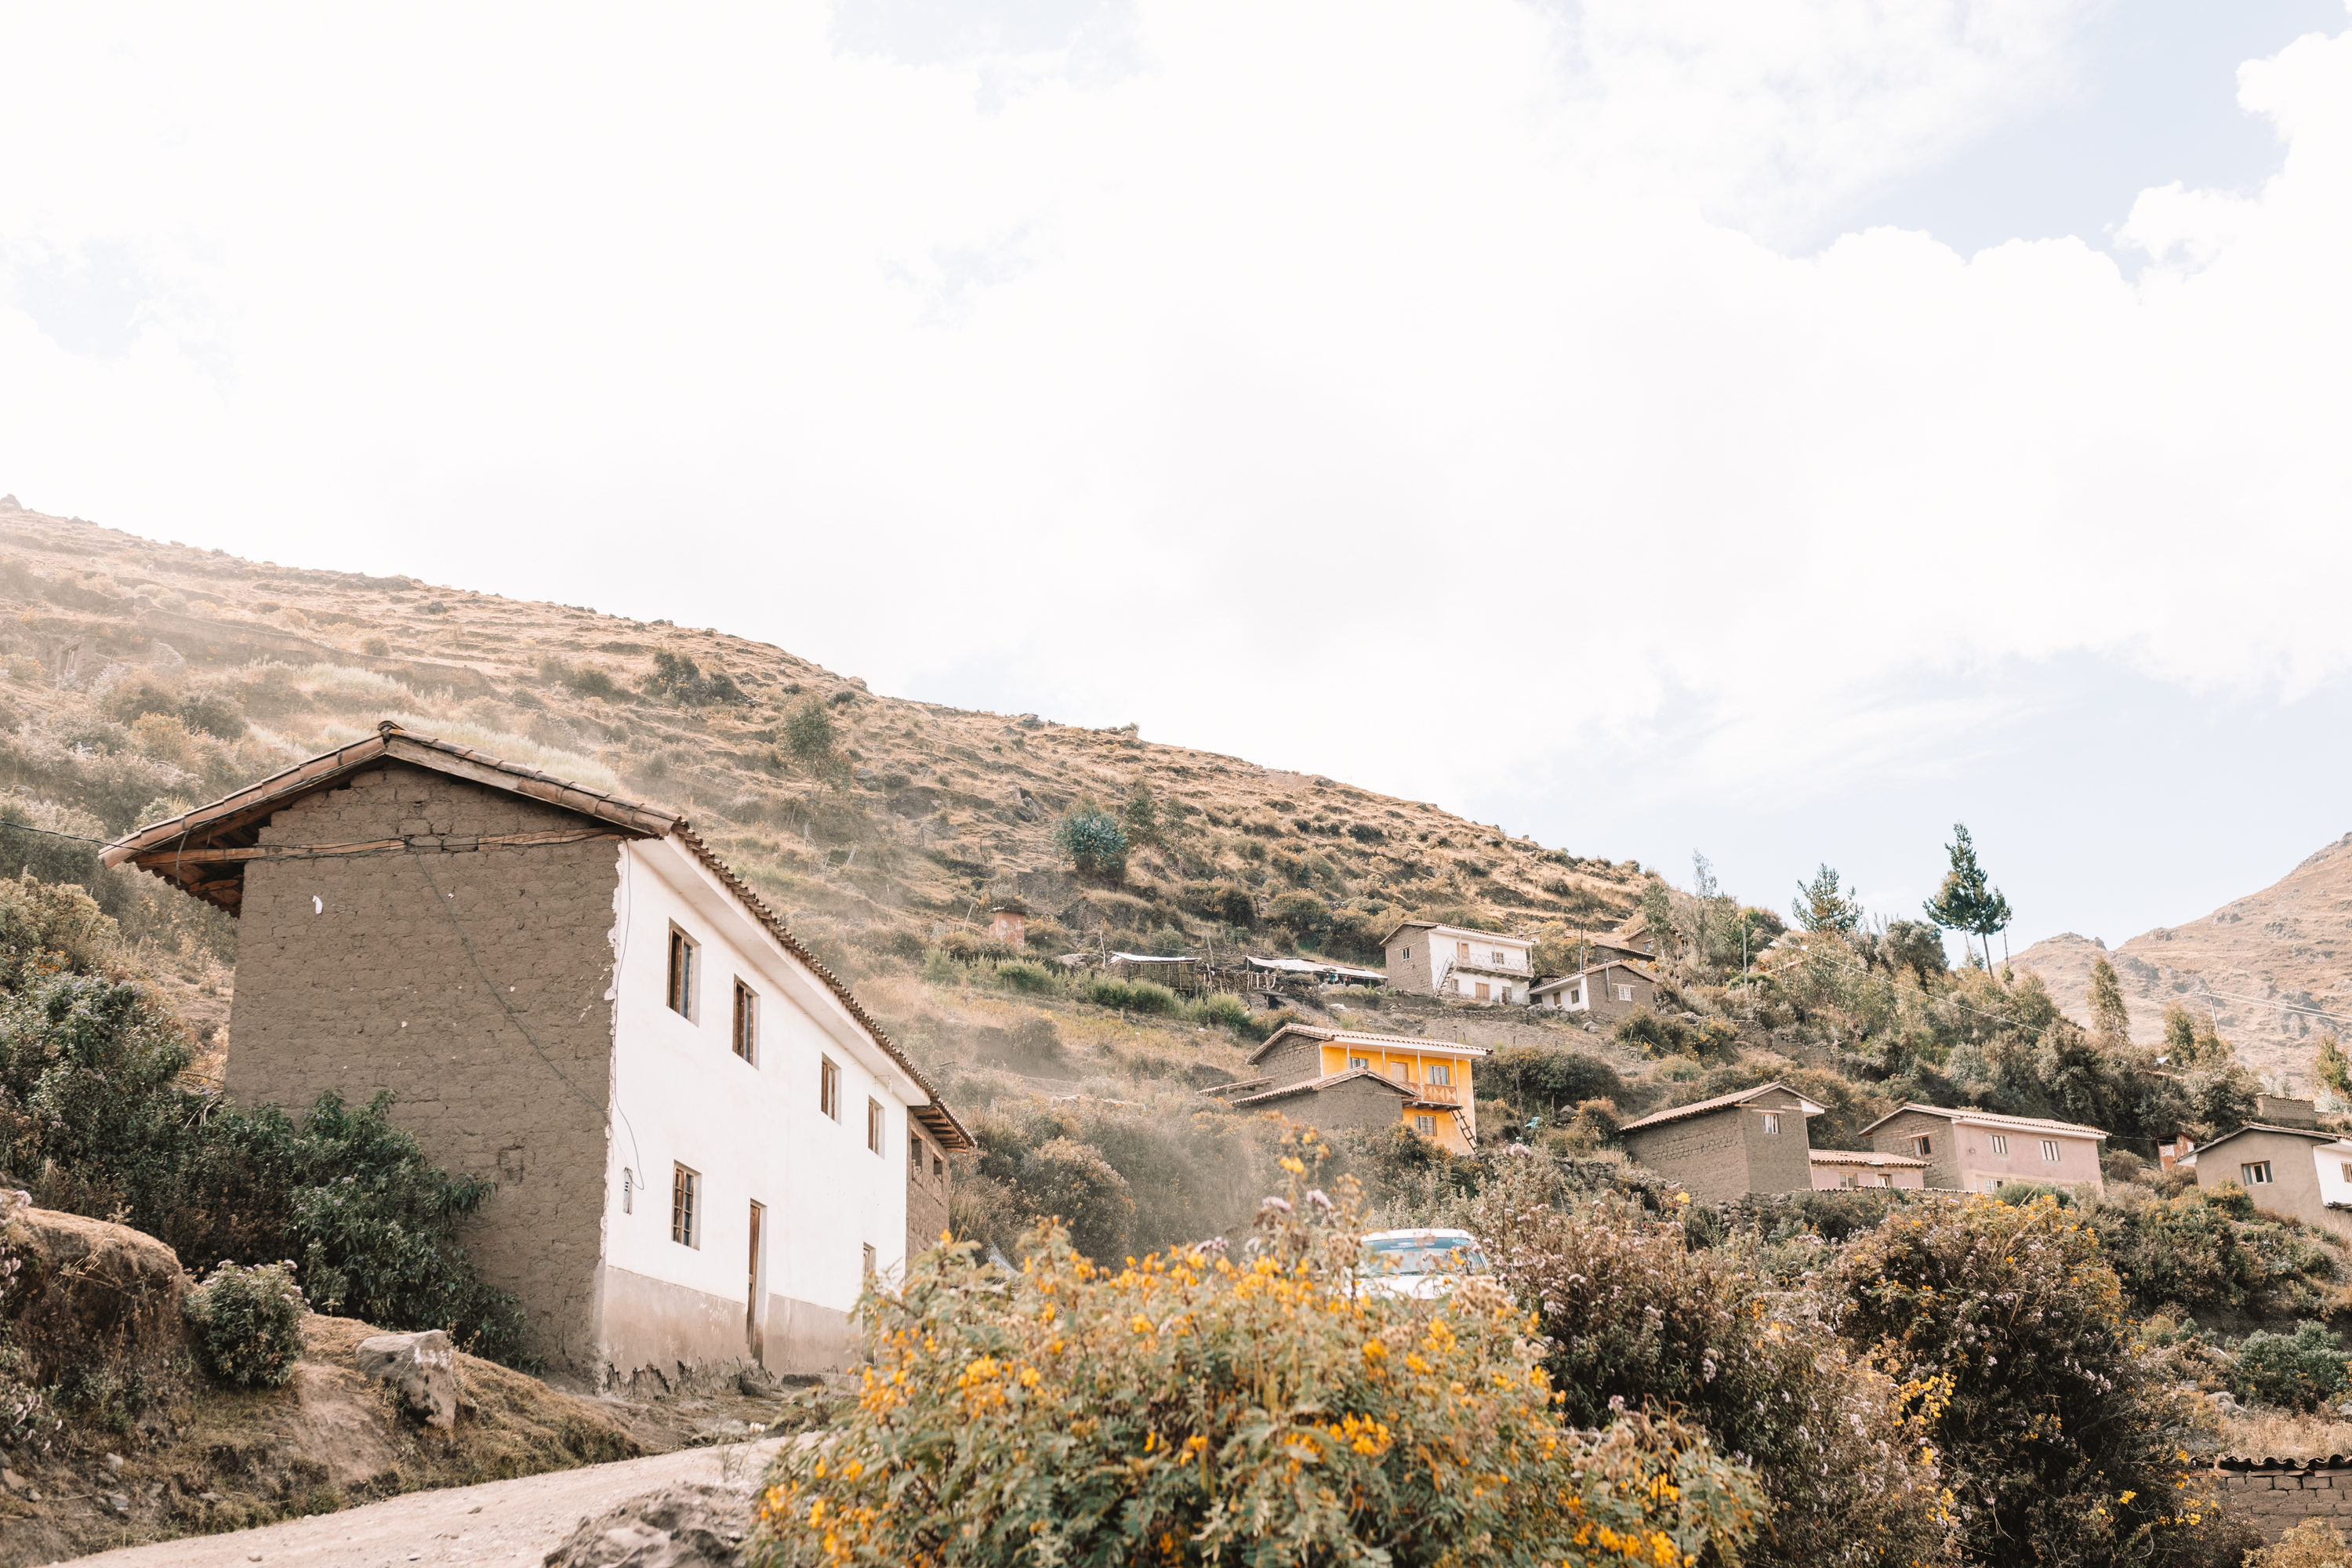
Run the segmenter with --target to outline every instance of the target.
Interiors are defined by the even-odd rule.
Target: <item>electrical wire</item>
[[[4,828],[43,835],[48,837],[97,845],[103,847],[110,844],[112,840],[40,828],[28,824],[7,822],[0,822],[0,828]]]

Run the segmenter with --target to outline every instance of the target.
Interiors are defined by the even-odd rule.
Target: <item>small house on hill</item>
[[[486,1280],[521,1298],[530,1353],[601,1385],[653,1368],[666,1377],[728,1374],[746,1363],[805,1373],[845,1366],[850,1313],[866,1274],[894,1268],[945,1225],[948,1152],[973,1142],[929,1082],[861,1005],[679,816],[385,724],[378,733],[109,846],[105,863],[137,866],[238,917],[241,931],[226,1085],[236,1100],[302,1112],[328,1091],[358,1104],[388,1091],[394,1119],[439,1167],[498,1184],[463,1236]]]
[[[1485,1002],[1526,1004],[1533,979],[1533,940],[1423,921],[1402,921],[1382,940],[1389,984],[1412,993]]]
[[[1645,965],[1622,959],[1600,962],[1564,977],[1546,980],[1529,988],[1533,1005],[1591,1016],[1607,1021],[1654,1005],[1661,978]]]
[[[2063,1184],[2086,1184],[2105,1192],[2098,1157],[2107,1134],[2098,1128],[2045,1119],[2005,1116],[1971,1109],[1906,1104],[1862,1131],[1876,1152],[1905,1155],[1925,1162],[1925,1185],[1930,1188],[1992,1193],[2009,1181],[2032,1181]]]
[[[1627,1152],[1639,1163],[1681,1182],[1695,1197],[1721,1203],[1753,1194],[1810,1190],[1813,1185],[1806,1121],[1827,1109],[1775,1082],[1656,1112],[1624,1124],[1620,1130]]]
[[[1488,1047],[1437,1039],[1338,1029],[1290,1023],[1275,1032],[1249,1058],[1255,1076],[1210,1090],[1239,1110],[1277,1111],[1319,1128],[1404,1126],[1457,1153],[1470,1153],[1477,1145],[1473,1064],[1492,1053]]]
[[[2259,1210],[2299,1219],[2352,1239],[2352,1141],[2315,1127],[2250,1122],[2199,1148],[2184,1158],[2194,1168],[2201,1189],[2233,1182],[2242,1186]]]

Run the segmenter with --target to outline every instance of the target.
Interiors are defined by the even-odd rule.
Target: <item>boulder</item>
[[[746,1492],[720,1487],[676,1484],[631,1499],[594,1518],[586,1521],[543,1559],[544,1568],[736,1568],[751,1521],[751,1499]]]
[[[57,1383],[76,1368],[103,1363],[121,1367],[152,1363],[187,1349],[188,1331],[181,1309],[190,1285],[172,1247],[143,1232],[85,1216],[29,1207],[19,1198],[6,1214],[5,1238],[15,1269],[9,1299],[13,1339],[31,1360],[34,1380],[42,1384]]]
[[[446,1431],[455,1426],[458,1393],[456,1352],[446,1331],[435,1330],[411,1333],[377,1335],[361,1341],[353,1352],[355,1368],[364,1375],[391,1382],[401,1395],[407,1409],[428,1425]]]

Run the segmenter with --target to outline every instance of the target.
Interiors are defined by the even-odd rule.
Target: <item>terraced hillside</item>
[[[1206,938],[1360,958],[1395,917],[1423,911],[1507,929],[1613,919],[1633,906],[1638,868],[1567,855],[1417,803],[1137,736],[893,698],[779,648],[726,634],[389,578],[258,563],[0,505],[0,652],[7,741],[0,781],[27,800],[76,808],[109,835],[367,731],[381,718],[680,809],[828,952],[915,956],[952,930],[984,927],[990,903],[1017,895],[1036,914],[1032,947],[1107,942],[1174,951]],[[1073,880],[1052,840],[1055,821],[1076,802],[1124,811],[1140,790],[1153,817],[1122,879]],[[785,743],[789,719],[810,708],[831,721],[832,749],[803,756]]]

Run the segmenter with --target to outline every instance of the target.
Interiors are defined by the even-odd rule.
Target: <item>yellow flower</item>
[[[1130,1320],[1130,1330],[1139,1334],[1149,1334],[1154,1331],[1153,1325],[1149,1318],[1138,1314]]]
[[[1305,1171],[1304,1163],[1294,1157],[1286,1156],[1279,1161],[1280,1167],[1293,1174],[1303,1174]]]

